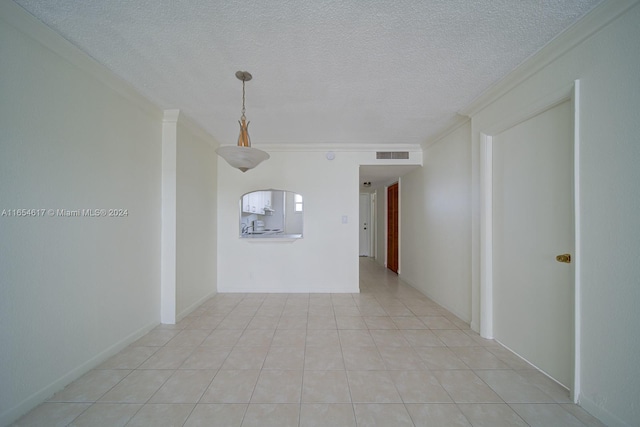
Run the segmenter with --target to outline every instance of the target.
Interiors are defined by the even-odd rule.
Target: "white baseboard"
[[[207,300],[215,296],[218,292],[214,290],[210,293],[199,299],[181,312],[177,314],[176,319],[176,323],[183,319],[191,313]]]
[[[440,301],[428,292],[425,291],[418,286],[410,280],[403,276],[399,274],[398,276],[402,281],[418,291],[432,300],[468,324],[470,323],[470,319],[469,319],[464,315],[458,312]],[[474,327],[470,326],[472,329]]]
[[[480,332],[480,327],[478,323],[474,321],[473,320],[470,324],[470,328],[475,332],[479,334]],[[483,337],[489,339],[493,339],[493,337]]]
[[[131,344],[155,328],[160,323],[154,321],[129,335],[80,365],[70,371],[25,399],[14,407],[9,409],[0,415],[0,426],[7,426],[14,422],[19,418],[28,412],[83,375],[99,365]]]
[[[633,424],[628,424],[621,420],[617,417],[601,407],[591,400],[587,398],[582,394],[579,397],[579,406],[581,407],[590,414],[601,421],[604,424],[609,427],[629,427]]]
[[[331,283],[313,284],[305,286],[299,284],[291,287],[285,286],[281,284],[263,284],[258,288],[252,283],[249,284],[235,283],[229,286],[222,284],[218,284],[218,293],[222,294],[229,293],[315,293],[359,293],[359,283],[355,280],[351,283],[346,284],[342,283]]]

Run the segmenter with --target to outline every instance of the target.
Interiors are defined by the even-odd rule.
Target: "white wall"
[[[471,162],[471,123],[467,122],[424,150],[424,166],[402,177],[400,188],[401,194],[401,278],[468,323],[471,319],[471,184],[470,166]]]
[[[359,165],[364,164],[397,164],[398,161],[375,161],[375,149],[361,151],[335,150],[335,160],[326,160],[325,153],[333,147],[327,146],[322,150],[293,148],[277,149],[262,146],[272,157],[254,169],[244,173],[230,167],[223,159],[219,159],[218,170],[218,292],[359,292],[358,271]],[[290,243],[251,243],[238,237],[239,207],[240,197],[246,192],[270,188],[293,191],[302,195],[304,206],[304,238]],[[416,152],[410,152],[411,164],[421,163],[421,159],[416,159]],[[349,222],[342,224],[342,216],[347,216]]]
[[[479,132],[497,125],[507,116],[524,109],[538,100],[567,90],[576,78],[580,80],[579,171],[580,223],[578,254],[581,302],[578,308],[580,316],[580,405],[610,426],[636,425],[640,418],[638,364],[640,341],[637,326],[640,322],[640,287],[637,282],[640,274],[640,229],[638,222],[640,207],[640,143],[640,123],[637,118],[640,107],[640,58],[637,47],[640,40],[640,7],[637,2],[606,2],[599,12],[601,17],[614,19],[626,4],[636,3],[631,9],[549,64],[534,73],[500,97],[488,98],[487,106],[473,114],[474,162],[479,162]],[[594,25],[601,21],[587,17],[586,23]],[[476,174],[474,184],[477,195],[479,179]]]
[[[216,243],[217,209],[217,157],[213,143],[208,136],[192,126],[182,117],[178,122],[177,132],[176,233],[176,318],[181,319],[208,298],[216,293],[217,247]]]
[[[218,292],[358,292],[358,178],[359,170],[356,156],[352,153],[336,152],[336,158],[330,161],[325,158],[324,152],[289,152],[268,150],[272,158],[245,173],[232,168],[220,157],[218,168]],[[251,243],[238,237],[239,201],[243,193],[269,188],[292,191],[302,195],[304,202],[304,239],[289,243]],[[349,219],[348,224],[341,224],[341,218],[345,214]]]
[[[161,113],[87,58],[10,2],[0,4],[0,193],[1,209],[45,209],[43,217],[0,216],[0,385],[0,425],[6,425],[68,383],[159,323],[160,134]],[[62,217],[55,214],[56,209],[127,209],[128,217]]]

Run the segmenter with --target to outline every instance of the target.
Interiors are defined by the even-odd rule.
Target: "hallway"
[[[468,325],[414,289],[400,282],[399,278],[369,258],[360,258],[360,294],[217,294],[177,325],[162,325],[70,385],[18,421],[17,426],[303,426],[601,426],[599,422],[569,400],[566,391],[499,344],[480,338]]]

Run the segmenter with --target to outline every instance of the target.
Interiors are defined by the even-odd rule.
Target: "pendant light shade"
[[[263,161],[269,158],[269,154],[261,150],[249,147],[235,146],[223,146],[216,149],[217,154],[224,158],[231,166],[238,169],[243,172],[244,172],[255,167]]]
[[[216,153],[225,159],[231,166],[244,172],[255,167],[263,161],[270,157],[268,153],[251,147],[250,138],[248,132],[248,127],[249,123],[246,119],[245,114],[245,82],[252,79],[251,74],[245,71],[238,71],[235,76],[243,82],[242,111],[241,118],[239,122],[240,126],[240,134],[238,140],[237,146],[222,146],[217,149]]]

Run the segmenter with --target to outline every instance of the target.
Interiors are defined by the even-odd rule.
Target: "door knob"
[[[571,263],[571,255],[569,254],[562,254],[556,256],[556,261],[566,263]]]

